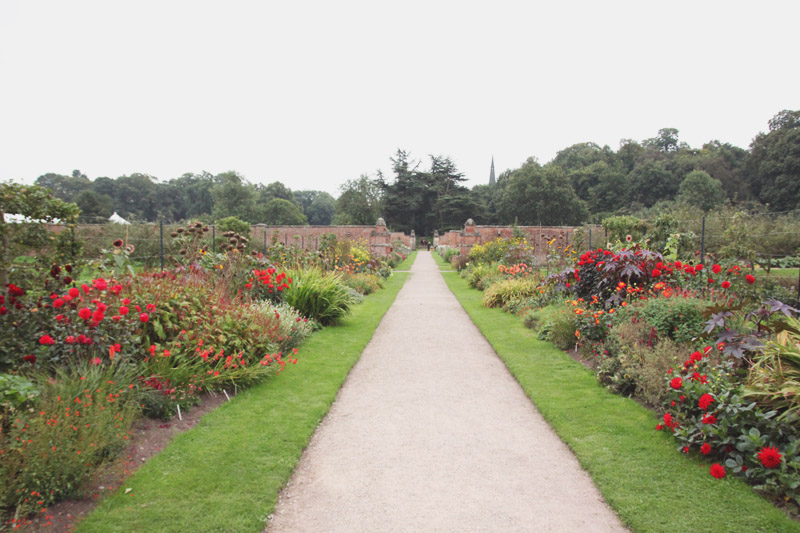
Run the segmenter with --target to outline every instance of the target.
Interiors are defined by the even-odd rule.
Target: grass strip
[[[448,286],[542,414],[562,439],[574,452],[583,468],[588,471],[606,500],[630,529],[641,532],[710,531],[800,531],[800,525],[760,496],[741,480],[731,477],[716,481],[709,473],[709,464],[693,456],[683,456],[676,451],[676,443],[669,433],[653,430],[659,421],[655,414],[632,400],[612,393],[599,385],[593,373],[550,344],[536,339],[532,331],[524,327],[519,318],[498,309],[489,309],[482,306],[482,293],[472,288],[456,273],[443,273]]]
[[[301,348],[298,363],[273,379],[250,389],[206,415],[195,428],[177,436],[172,443],[126,481],[115,494],[107,499],[76,529],[80,532],[157,532],[161,531],[226,532],[261,532],[276,503],[278,493],[288,480],[318,424],[327,413],[346,377],[360,355],[409,274],[395,272],[386,283],[386,288],[371,295],[353,309],[352,314],[337,325],[315,333]]]

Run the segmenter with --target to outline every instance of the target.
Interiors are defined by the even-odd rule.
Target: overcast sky
[[[91,178],[143,172],[167,180],[188,172],[236,170],[252,182],[281,181],[292,189],[316,189],[336,193],[343,181],[382,169],[390,176],[390,158],[399,147],[427,163],[429,153],[450,156],[472,185],[487,182],[492,155],[498,174],[534,156],[544,163],[570,144],[591,141],[617,149],[621,138],[653,138],[661,127],[678,128],[681,140],[696,148],[713,138],[745,148],[781,109],[800,109],[800,74],[796,26],[800,16],[800,1],[514,1],[263,1],[72,1],[0,0],[0,179],[30,182],[45,172],[69,173],[78,168]]]

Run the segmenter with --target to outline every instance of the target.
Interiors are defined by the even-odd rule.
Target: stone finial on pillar
[[[464,231],[466,233],[475,233],[475,224],[472,218],[470,218],[466,221]]]
[[[385,221],[383,217],[379,217],[376,222],[376,232],[379,233],[385,233],[386,231],[386,225]]]

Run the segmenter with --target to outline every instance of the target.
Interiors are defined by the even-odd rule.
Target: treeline
[[[77,169],[71,175],[48,173],[37,178],[36,184],[51,189],[57,197],[65,201],[76,203],[81,210],[81,222],[93,223],[106,221],[114,212],[126,219],[138,221],[180,221],[194,219],[209,221],[234,216],[254,224],[262,223],[283,225],[330,224],[333,217],[335,200],[330,194],[322,191],[293,191],[278,181],[266,185],[250,183],[236,172],[187,174],[161,183],[153,176],[137,173],[116,178],[101,177],[91,180]]]
[[[444,230],[462,227],[467,217],[479,224],[562,225],[598,224],[611,216],[634,215],[651,219],[662,212],[690,209],[704,212],[729,206],[757,212],[784,212],[800,208],[800,111],[782,111],[769,121],[769,132],[757,134],[748,150],[712,140],[698,149],[679,141],[679,130],[672,128],[661,129],[657,136],[639,142],[625,138],[617,151],[591,143],[580,143],[561,150],[551,162],[542,165],[532,157],[518,168],[503,172],[494,184],[478,185],[469,190],[462,185],[463,176],[448,157],[432,156],[427,170],[400,149],[392,160],[394,176],[389,182],[380,173],[373,180],[366,176],[344,184],[337,208],[359,215],[358,208],[367,220],[383,212],[389,222],[402,231],[416,229],[417,234],[429,234],[435,229]]]
[[[624,138],[616,151],[587,141],[562,149],[553,160],[543,165],[531,157],[518,168],[503,172],[494,184],[464,187],[465,178],[448,156],[430,156],[425,165],[401,149],[391,158],[393,175],[360,176],[341,185],[338,199],[322,191],[292,191],[279,181],[268,185],[252,184],[234,172],[189,174],[164,182],[142,174],[91,180],[76,170],[70,176],[47,174],[39,177],[35,183],[51,188],[59,198],[79,204],[85,220],[102,220],[114,211],[126,218],[148,221],[162,220],[175,221],[197,218],[214,220],[234,215],[251,223],[286,224],[372,224],[382,215],[393,229],[407,232],[414,228],[418,236],[460,227],[468,217],[480,224],[565,225],[599,223],[610,216],[635,215],[683,206],[708,211],[728,205],[778,212],[800,209],[800,111],[783,110],[769,121],[769,131],[757,134],[748,150],[713,140],[696,149],[679,140],[678,129],[662,128],[655,137],[639,141]]]

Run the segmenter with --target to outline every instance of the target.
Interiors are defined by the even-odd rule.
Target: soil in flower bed
[[[73,531],[80,520],[86,516],[108,495],[119,489],[127,478],[149,459],[160,451],[178,434],[194,427],[204,415],[217,407],[227,399],[223,394],[206,394],[201,397],[201,401],[188,412],[182,414],[182,421],[176,416],[167,421],[160,419],[144,418],[135,423],[131,429],[129,437],[130,443],[117,460],[102,467],[84,489],[84,497],[80,499],[66,500],[50,506],[46,510],[31,518],[17,531],[30,532],[46,531],[59,533]]]

